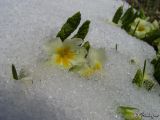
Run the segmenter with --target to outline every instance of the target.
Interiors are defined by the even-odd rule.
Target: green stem
[[[146,66],[146,59],[144,62],[143,73],[143,79],[144,77]]]

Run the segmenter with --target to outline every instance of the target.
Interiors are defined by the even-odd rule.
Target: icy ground
[[[0,0],[0,81],[0,120],[122,120],[116,113],[116,108],[120,105],[130,105],[140,109],[140,112],[143,112],[147,114],[155,115],[160,114],[160,89],[158,84],[150,93],[143,89],[139,89],[133,86],[131,82],[138,67],[142,67],[145,59],[147,60],[147,70],[150,75],[154,71],[150,63],[151,59],[155,56],[155,52],[151,46],[130,36],[119,28],[106,22],[111,19],[117,7],[123,4],[123,2],[119,0]],[[44,57],[43,50],[43,45],[50,39],[55,36],[66,19],[77,11],[81,11],[82,16],[82,20],[88,19],[92,21],[89,33],[86,39],[95,47],[103,47],[106,49],[107,59],[103,75],[98,77],[97,76],[87,80],[71,73],[53,68],[52,67],[48,68],[42,64],[42,58]],[[30,74],[33,80],[33,85],[31,82],[15,81],[11,79],[11,64],[13,63],[17,66],[18,70],[24,66],[30,70]],[[136,64],[130,64],[131,59],[136,59]],[[116,43],[118,46],[118,51],[115,50]],[[144,118],[144,120],[149,120],[152,118]],[[160,118],[154,118],[155,120],[160,119]]]

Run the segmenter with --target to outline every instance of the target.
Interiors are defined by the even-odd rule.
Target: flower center
[[[144,25],[139,25],[138,27],[138,31],[142,32],[142,31],[146,30],[145,29]]]
[[[102,68],[101,64],[97,62],[94,66],[94,70],[100,70]]]
[[[57,49],[57,54],[63,58],[65,59],[69,58],[67,59],[72,59],[74,55],[74,52],[71,51],[70,47],[66,46],[67,47],[64,47]]]
[[[64,46],[60,48],[58,48],[56,52],[57,52],[56,62],[57,64],[61,64],[65,66],[65,67],[69,67],[70,63],[70,61],[74,58],[75,54],[71,49],[69,46]]]

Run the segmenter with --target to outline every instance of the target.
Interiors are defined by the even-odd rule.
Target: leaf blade
[[[143,74],[143,78],[144,78],[146,67],[146,60],[144,61]]]
[[[124,14],[121,19],[122,20],[122,24],[124,24],[124,22],[128,20],[133,14],[133,8],[131,7],[129,8],[128,8],[126,12]]]
[[[83,41],[86,36],[89,30],[90,21],[88,20],[86,20],[79,29],[76,35],[75,34],[73,38],[81,38]]]
[[[138,16],[138,12],[137,12],[135,13],[126,21],[122,24],[122,28],[126,30],[128,32],[129,32],[131,24],[131,22],[132,24],[137,17]]]
[[[132,82],[133,83],[135,83],[138,87],[142,87],[144,81],[143,77],[143,73],[142,73],[141,69],[138,69],[136,73]]]
[[[82,47],[84,47],[87,51],[87,52],[85,56],[86,58],[88,55],[88,54],[90,47],[91,47],[89,42],[88,41],[84,43]]]
[[[84,43],[82,47],[84,47],[88,52],[90,48],[90,44],[89,41],[88,41]]]
[[[12,64],[12,73],[13,79],[18,80],[19,80],[18,77],[17,71],[14,64]]]
[[[154,66],[154,74],[153,74],[158,83],[160,84],[160,56],[159,59],[158,57],[156,61],[155,59],[153,64],[153,60],[152,63]]]
[[[116,13],[115,13],[113,18],[112,21],[113,22],[117,24],[121,17],[123,13],[123,6],[121,6],[117,9]]]
[[[118,112],[119,113],[120,113],[122,117],[126,120],[142,120],[142,117],[141,116],[137,116],[136,113],[136,111],[139,111],[137,108],[125,106],[119,106],[117,110]]]
[[[76,13],[72,16],[68,18],[66,22],[62,27],[60,31],[58,33],[56,37],[60,37],[63,42],[67,37],[68,37],[72,34],[71,33],[75,31],[79,24],[81,19],[81,14],[82,13],[78,12]]]

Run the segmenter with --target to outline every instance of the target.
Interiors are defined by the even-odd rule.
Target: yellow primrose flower
[[[59,66],[66,68],[69,68],[73,66],[74,65],[76,65],[84,62],[85,60],[85,56],[87,51],[82,47],[78,46],[84,41],[82,39],[76,38],[72,39],[68,39],[64,40],[64,42],[61,41],[60,38],[55,38],[55,40],[53,40],[50,42],[48,43],[50,44],[46,46],[48,46],[47,49],[49,56],[50,56],[49,63],[58,65]]]
[[[106,59],[105,50],[106,49],[101,48],[97,49],[93,48],[90,48],[89,51],[87,58],[89,62],[90,65],[94,67],[92,68],[98,69],[98,70],[102,68],[104,64]]]
[[[96,72],[100,70],[102,70],[103,67],[106,59],[105,52],[105,50],[101,48],[99,49],[90,48],[88,54],[87,58],[85,59],[87,59],[87,63],[84,65],[82,67],[79,72],[81,76],[88,77],[92,75]]]
[[[131,31],[132,33],[135,29],[136,27],[135,36],[141,39],[144,38],[147,33],[154,29],[154,28],[153,24],[149,22],[146,20],[140,18],[136,18],[134,22],[131,26]],[[138,27],[137,25],[138,23]]]
[[[79,73],[80,75],[84,77],[88,77],[92,75],[94,72],[92,68],[87,64],[86,63],[81,65],[74,67],[75,68],[71,71]]]

